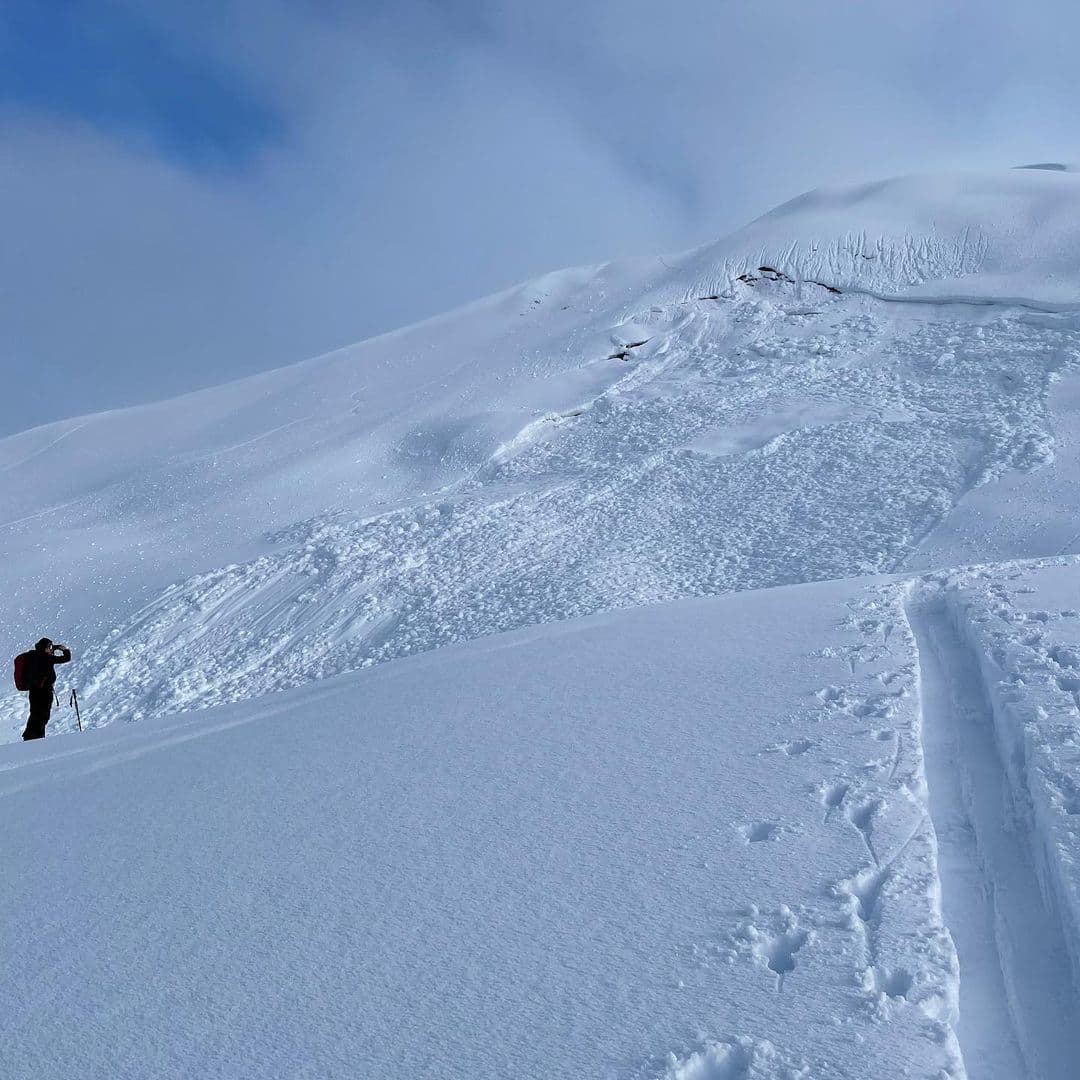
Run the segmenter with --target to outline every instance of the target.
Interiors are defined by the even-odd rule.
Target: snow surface
[[[892,1076],[1067,1080],[1080,1050],[1077,977],[1080,610],[1080,560],[1068,559],[895,579],[816,583],[632,610],[515,631],[245,703],[0,750],[0,801],[6,814],[3,940],[8,972],[24,973],[0,1018],[6,1075],[43,1077],[518,1076],[802,1080]]]
[[[915,177],[808,194],[717,243],[682,255],[559,272],[439,318],[326,357],[159,404],[56,423],[0,441],[0,579],[11,655],[46,633],[76,650],[61,682],[79,685],[87,733],[73,738],[74,714],[59,709],[44,743],[0,747],[0,796],[7,810],[3,938],[14,1005],[0,1011],[4,1069],[12,1076],[591,1076],[686,1080],[876,1080],[901,1076],[985,1080],[1073,1080],[1080,1046],[1077,732],[1080,728],[1080,363],[1080,174],[1043,165],[990,176]],[[0,700],[0,738],[18,739],[26,701],[12,692]]]
[[[454,647],[256,702],[5,749],[0,757],[0,803],[12,828],[4,840],[7,970],[34,973],[0,1014],[6,1068],[15,1076],[416,1077],[896,1076],[902,1064],[927,1077],[959,1065],[948,1022],[956,1000],[956,961],[940,916],[922,777],[912,656],[899,587],[824,583],[596,616]]]
[[[997,303],[1007,300],[1036,309],[1077,311],[1080,305],[1076,251],[1080,248],[1080,224],[1074,212],[1080,184],[1076,173],[1056,170],[1015,170],[1005,173],[910,176],[863,185],[816,190],[788,202],[703,253],[706,260],[720,253],[759,252],[770,265],[794,278],[821,278],[834,286],[905,299],[967,299]]]

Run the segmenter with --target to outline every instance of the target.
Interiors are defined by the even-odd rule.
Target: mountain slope
[[[5,518],[0,572],[13,653],[44,631],[72,642],[89,726],[143,717],[145,722],[0,749],[5,885],[0,933],[13,992],[0,1016],[5,1070],[34,1077],[600,1076],[630,1080],[1071,1080],[1080,1051],[1080,756],[1080,561],[1080,383],[1080,188],[1076,174],[1038,169],[988,177],[913,178],[805,196],[718,243],[675,258],[564,272],[347,351],[173,401],[49,426],[0,442]],[[17,738],[24,702],[12,694],[0,706],[7,737]]]
[[[1051,417],[1052,381],[1074,369],[1080,350],[1079,317],[1064,297],[1080,298],[1079,176],[1066,173],[1019,171],[991,177],[914,178],[806,196],[712,246],[682,256],[556,274],[449,315],[331,356],[169,402],[50,426],[0,442],[7,521],[1,528],[11,651],[44,633],[73,640],[91,722],[197,707],[253,695],[515,626],[667,599],[940,563],[936,547],[980,559],[1075,550],[1077,530],[1047,527],[1025,506],[990,498],[958,538],[953,512],[1012,469],[1041,468],[1041,505],[1076,505],[1068,477],[1053,470],[1053,428],[1069,428],[1075,410]],[[17,733],[20,702],[4,703],[8,736]]]

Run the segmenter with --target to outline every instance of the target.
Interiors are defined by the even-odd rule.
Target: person
[[[44,738],[54,699],[54,686],[57,678],[55,670],[56,665],[71,662],[71,651],[66,645],[54,645],[49,638],[42,638],[36,644],[28,659],[27,681],[29,686],[30,715],[22,739],[27,740]]]

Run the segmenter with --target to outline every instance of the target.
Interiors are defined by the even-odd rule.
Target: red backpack
[[[25,652],[15,657],[14,662],[14,680],[17,691],[28,691],[32,688],[30,682],[33,657],[32,652]]]

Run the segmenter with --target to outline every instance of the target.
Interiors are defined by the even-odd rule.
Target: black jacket
[[[28,679],[31,689],[51,689],[56,681],[55,665],[68,663],[71,659],[71,650],[63,649],[58,656],[50,652],[35,650],[29,654],[28,667]]]

